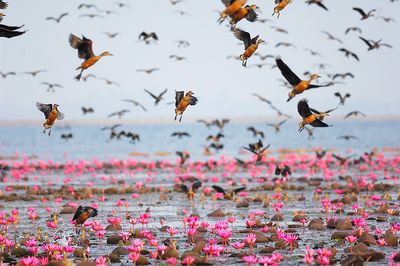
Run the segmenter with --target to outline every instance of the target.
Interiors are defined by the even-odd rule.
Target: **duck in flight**
[[[322,87],[326,87],[329,85],[319,85],[311,84],[312,81],[315,80],[320,77],[318,74],[311,74],[310,78],[307,80],[302,80],[284,63],[282,59],[278,58],[276,58],[276,63],[282,74],[285,78],[291,85],[293,88],[289,93],[287,101],[288,102],[298,94],[300,94],[309,89]]]
[[[265,41],[258,37],[260,36],[258,35],[253,38],[252,39],[250,35],[248,32],[238,29],[234,29],[233,32],[235,37],[240,40],[243,41],[245,50],[241,56],[240,54],[240,59],[242,62],[242,66],[246,67],[248,58],[250,58],[257,49],[259,45]]]

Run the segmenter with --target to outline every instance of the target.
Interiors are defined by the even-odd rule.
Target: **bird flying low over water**
[[[77,49],[78,51],[78,57],[85,60],[76,70],[82,69],[81,70],[80,74],[76,76],[76,80],[79,81],[82,75],[82,72],[93,65],[104,56],[112,56],[111,52],[106,51],[97,56],[93,53],[92,44],[93,44],[91,40],[86,38],[87,37],[82,36],[82,39],[72,34],[70,34],[69,38],[69,42],[72,48]]]
[[[275,0],[276,7],[275,5],[274,10],[274,11],[272,15],[273,16],[275,15],[273,14],[278,14],[277,16],[279,19],[280,13],[288,4],[289,4],[294,0]]]
[[[44,124],[43,123],[44,128],[43,133],[45,133],[47,128],[49,131],[48,135],[50,136],[51,132],[51,129],[54,124],[55,120],[63,120],[64,118],[64,114],[59,111],[58,108],[59,104],[45,104],[37,102],[36,105],[39,110],[44,113],[46,120]]]
[[[349,113],[343,118],[345,119],[351,116],[356,116],[360,115],[364,117],[366,116],[365,114],[359,111],[353,111]]]
[[[256,165],[260,164],[261,161],[263,157],[265,152],[270,146],[270,144],[269,144],[265,147],[263,147],[263,144],[261,140],[258,141],[260,142],[253,144],[249,144],[249,147],[243,147],[243,149],[247,150],[256,155],[257,155],[256,161],[255,163]]]
[[[171,135],[171,137],[178,137],[178,139],[181,139],[183,137],[190,137],[190,134],[187,132],[173,132]]]
[[[193,96],[195,94],[191,91],[189,91],[185,94],[184,95],[184,91],[176,91],[175,94],[175,107],[176,105],[175,114],[175,120],[178,118],[176,117],[180,115],[179,123],[180,122],[181,122],[183,114],[186,109],[188,105],[196,105],[198,101],[197,97]]]
[[[330,126],[321,121],[324,117],[328,115],[328,113],[313,113],[308,105],[308,103],[307,99],[303,99],[298,102],[298,112],[303,119],[300,123],[299,126],[299,130],[300,132],[304,129],[305,125],[310,125],[314,127],[328,127]]]
[[[74,215],[72,219],[72,221],[75,221],[77,225],[82,225],[88,218],[92,217],[96,217],[98,214],[98,213],[97,209],[90,207],[85,207],[79,206]]]
[[[257,49],[259,45],[265,41],[258,37],[260,36],[258,35],[253,38],[252,39],[250,35],[248,32],[238,29],[234,29],[233,32],[234,36],[238,39],[242,41],[243,41],[245,50],[241,56],[240,54],[240,59],[242,62],[242,66],[246,66],[248,58],[250,58]]]
[[[222,187],[214,185],[211,187],[219,193],[222,193],[224,195],[224,199],[227,200],[233,200],[234,196],[238,193],[242,191],[246,190],[246,187],[243,187],[237,188],[229,192],[225,191]]]
[[[180,187],[183,192],[186,193],[189,200],[193,200],[195,195],[195,193],[202,185],[203,184],[199,181],[195,182],[189,186],[185,185],[186,184],[181,184]]]
[[[282,120],[284,121],[281,121],[275,124],[271,123],[267,123],[267,125],[272,127],[276,130],[275,131],[276,134],[281,132],[280,126],[284,124],[287,120]]]
[[[280,58],[276,58],[276,63],[282,74],[289,83],[293,86],[293,91],[292,89],[289,93],[289,97],[287,100],[288,102],[294,97],[298,94],[300,94],[309,89],[322,87],[326,87],[329,85],[318,85],[310,84],[312,81],[320,77],[318,74],[311,74],[310,79],[306,80],[301,80]]]

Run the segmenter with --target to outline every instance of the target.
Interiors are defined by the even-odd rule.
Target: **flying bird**
[[[360,115],[364,117],[366,116],[365,114],[359,111],[354,111],[350,112],[343,118],[346,119],[351,116],[356,116]]]
[[[180,164],[181,166],[185,164],[186,161],[190,158],[190,154],[188,152],[176,151],[176,155],[178,155],[180,159]]]
[[[32,71],[27,71],[20,74],[23,74],[32,75],[34,78],[37,74],[42,73],[47,71],[45,70],[36,70]]]
[[[180,61],[187,60],[187,59],[186,57],[173,54],[174,55],[170,55],[169,57],[170,59],[174,59],[176,61]]]
[[[289,4],[294,0],[275,0],[276,7],[275,5],[274,10],[274,11],[272,15],[273,17],[275,14],[279,14],[277,16],[279,19],[280,13],[288,4]]]
[[[144,89],[145,91],[146,92],[153,98],[155,99],[155,105],[159,105],[158,104],[163,98],[162,99],[163,95],[167,92],[167,89],[166,89],[157,96],[155,95],[151,92],[146,89]]]
[[[264,138],[264,134],[263,132],[258,130],[254,127],[247,127],[247,130],[253,133],[253,136],[256,137],[259,135],[263,140]]]
[[[240,54],[240,59],[242,62],[242,66],[246,66],[248,58],[250,58],[257,49],[260,43],[266,42],[260,38],[259,40],[259,35],[258,35],[253,38],[252,39],[250,35],[248,32],[238,29],[235,28],[233,31],[235,37],[240,40],[243,41],[245,50],[243,54],[241,56]]]
[[[362,30],[358,27],[350,27],[346,29],[345,33],[346,35],[350,32],[352,31],[362,33]]]
[[[175,121],[180,114],[179,122],[181,122],[183,115],[184,112],[189,105],[196,105],[198,101],[198,98],[194,96],[193,97],[194,93],[192,91],[188,91],[185,95],[184,91],[175,91],[175,108],[176,106],[175,113]]]
[[[79,5],[78,8],[79,9],[85,8],[88,9],[94,8],[94,9],[98,10],[98,7],[96,5],[92,4],[87,4],[83,3]]]
[[[343,139],[347,141],[353,139],[357,139],[357,137],[350,135],[343,135],[337,138],[339,139]]]
[[[235,14],[246,4],[247,0],[222,0],[222,2],[225,6],[225,9],[221,12],[219,12],[220,16],[220,17],[217,22],[220,24],[229,16],[229,17],[234,15]]]
[[[202,183],[200,181],[196,181],[198,182],[195,182],[189,186],[182,184],[179,186],[182,191],[187,194],[188,201],[189,200],[193,200],[195,196],[195,192],[202,186]]]
[[[136,106],[137,106],[141,107],[143,111],[147,112],[147,110],[142,104],[137,101],[130,99],[124,99],[123,101],[132,103],[133,104]]]
[[[159,70],[159,68],[150,68],[148,69],[137,69],[136,72],[143,72],[147,74],[152,74],[154,72]]]
[[[224,134],[220,133],[216,134],[218,135],[209,135],[206,139],[207,141],[211,141],[218,142],[220,141],[220,139],[225,137]]]
[[[230,16],[231,18],[229,22],[231,25],[231,29],[233,29],[239,21],[245,18],[246,18],[246,20],[250,22],[254,22],[257,20],[258,16],[256,12],[254,11],[258,9],[258,6],[256,5],[246,5],[238,10],[234,15]]]
[[[158,41],[158,37],[156,33],[154,32],[149,33],[143,32],[142,31],[138,38],[139,40],[143,40],[145,43],[146,44],[150,44],[152,38],[153,41]]]
[[[267,99],[266,98],[259,95],[255,93],[251,94],[256,97],[261,101],[267,103],[269,105],[270,105],[273,103]]]
[[[108,115],[108,118],[115,116],[118,116],[118,118],[122,118],[122,116],[131,111],[127,109],[122,109],[122,110],[114,112]]]
[[[122,126],[121,124],[115,124],[109,127],[105,127],[101,128],[101,132],[102,131],[106,130],[115,131],[115,129]]]
[[[11,76],[14,75],[12,76],[16,75],[16,72],[11,71],[13,72],[8,72],[4,73],[0,71],[0,76],[1,74],[2,78],[8,78],[6,77]]]
[[[338,41],[336,42],[342,43],[344,42],[340,39],[334,36],[328,32],[327,31],[323,31],[321,32],[327,35],[329,40]]]
[[[377,41],[372,40],[368,40],[360,36],[359,38],[368,46],[368,51],[375,50],[373,49],[378,49],[382,46],[383,46],[390,48],[394,48],[390,45],[385,43],[381,43],[382,39],[381,39]]]
[[[246,187],[242,187],[234,189],[233,190],[229,192],[225,191],[222,187],[215,185],[213,185],[212,188],[218,192],[223,194],[225,200],[233,200],[235,195],[241,192],[242,191],[246,190]]]
[[[222,131],[226,124],[230,122],[230,120],[228,119],[224,119],[218,120],[220,119],[216,119],[212,121],[211,124],[213,126],[217,126],[220,130],[221,131]]]
[[[178,137],[178,139],[181,139],[183,137],[190,137],[190,134],[186,132],[173,132],[171,135],[171,137]]]
[[[396,20],[390,17],[386,17],[380,16],[378,17],[377,18],[377,19],[381,19],[386,22],[396,22]]]
[[[61,88],[63,87],[59,84],[46,82],[42,82],[41,84],[46,86],[48,87],[46,91],[48,92],[53,91],[51,92],[55,92],[55,88]]]
[[[114,38],[122,33],[118,32],[113,33],[107,32],[103,32],[103,34],[105,34],[110,38]]]
[[[67,13],[63,13],[57,17],[53,17],[51,16],[46,18],[46,20],[53,20],[58,23],[60,23],[61,19],[69,14]]]
[[[8,3],[3,1],[4,0],[0,0],[0,9],[6,9],[8,7]]]
[[[45,104],[37,102],[36,106],[42,113],[43,111],[46,120],[43,125],[44,129],[43,132],[44,134],[48,128],[49,130],[48,136],[49,135],[50,137],[52,127],[54,124],[56,119],[57,120],[63,120],[65,116],[58,109],[59,105],[57,104]]]
[[[263,157],[265,152],[270,146],[270,144],[269,144],[265,147],[263,147],[263,144],[261,140],[259,140],[258,144],[260,145],[258,146],[252,146],[252,144],[249,144],[249,147],[243,147],[243,149],[247,150],[256,155],[256,160],[255,164],[258,165],[261,163]]]
[[[173,42],[177,44],[177,47],[190,47],[190,43],[188,41],[184,40],[177,40]]]
[[[317,85],[311,84],[312,81],[321,77],[317,74],[311,74],[309,79],[307,80],[302,80],[284,63],[282,59],[278,58],[276,58],[276,63],[281,72],[281,73],[285,78],[291,85],[293,88],[289,93],[287,101],[289,101],[298,94],[300,94],[309,89],[323,87],[327,87],[327,85]]]
[[[91,14],[83,14],[78,17],[87,17],[91,19],[98,17],[99,18],[104,18],[104,16],[98,14],[94,14],[95,13]]]
[[[308,5],[315,4],[320,7],[327,11],[328,11],[328,8],[323,4],[323,0],[307,0],[306,2]]]
[[[308,103],[307,99],[303,99],[298,102],[298,107],[297,105],[298,112],[303,119],[300,123],[299,126],[299,130],[300,132],[304,129],[305,125],[310,125],[314,127],[328,127],[330,126],[321,121],[322,118],[323,120],[324,115],[320,116],[317,114],[312,112],[309,106],[308,107]]]
[[[203,123],[208,129],[212,124],[212,122],[209,122],[205,120],[201,119],[196,121],[198,123]]]
[[[345,55],[345,57],[349,58],[349,56],[351,56],[357,60],[358,61],[360,61],[358,56],[354,52],[350,52],[352,51],[345,49],[347,48],[341,48],[337,50],[340,51],[344,53]]]
[[[361,20],[365,20],[372,16],[374,16],[374,14],[373,14],[376,10],[377,9],[373,9],[369,11],[367,12],[369,13],[365,13],[362,9],[357,7],[353,7],[353,10],[357,11],[361,16]]]
[[[284,122],[285,124],[287,120],[282,120],[284,121],[281,121],[275,124],[271,123],[267,123],[267,125],[272,127],[276,130],[275,131],[276,134],[281,132],[280,126],[284,124]]]
[[[97,56],[93,53],[92,46],[92,41],[84,36],[82,36],[82,39],[72,34],[70,34],[69,38],[69,42],[72,48],[77,49],[78,51],[78,57],[85,60],[84,61],[76,70],[81,70],[79,75],[76,76],[76,80],[79,81],[82,75],[82,72],[86,69],[87,69],[93,65],[104,56],[112,56],[111,52],[106,51]]]
[[[81,109],[83,113],[83,115],[85,115],[89,113],[94,113],[94,109],[91,107],[81,107]]]
[[[73,138],[73,134],[71,133],[67,133],[69,134],[61,134],[60,138],[65,140],[66,141]]]
[[[334,95],[334,96],[339,97],[340,100],[339,104],[343,106],[344,106],[345,102],[348,97],[349,99],[351,95],[350,93],[346,93],[343,97],[339,92],[336,92]]]
[[[354,75],[352,73],[348,72],[344,73],[337,73],[332,76],[333,81],[334,80],[339,77],[342,79],[342,80],[348,78],[346,77],[354,78]]]
[[[287,165],[276,165],[275,171],[275,175],[279,176],[280,174],[283,177],[287,177],[287,176],[292,174],[290,167]]]

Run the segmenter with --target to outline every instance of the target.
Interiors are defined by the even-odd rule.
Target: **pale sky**
[[[254,0],[247,3],[260,5],[259,17],[273,20],[266,23],[240,21],[237,27],[250,32],[251,36],[258,35],[268,43],[257,48],[259,53],[278,55],[302,78],[304,70],[311,70],[321,75],[320,84],[329,81],[327,73],[337,73],[352,72],[356,78],[345,80],[346,84],[309,91],[286,103],[288,90],[282,87],[277,79],[282,77],[279,69],[242,67],[240,62],[225,58],[229,55],[241,55],[243,47],[225,24],[217,25],[218,14],[213,10],[221,10],[225,7],[219,0],[186,0],[174,6],[167,0],[125,0],[131,8],[119,8],[114,1],[85,1],[85,3],[94,3],[101,9],[112,9],[120,14],[102,15],[106,18],[79,18],[80,14],[95,13],[94,9],[76,9],[82,1],[33,0],[10,0],[3,23],[9,25],[25,25],[26,34],[12,39],[0,38],[0,72],[12,71],[21,72],[38,69],[48,69],[34,78],[28,75],[9,76],[5,79],[0,78],[0,120],[43,120],[43,115],[35,108],[35,102],[58,103],[67,120],[78,120],[105,119],[109,113],[122,109],[132,109],[125,119],[132,120],[174,120],[174,106],[165,104],[174,100],[174,90],[192,90],[199,99],[198,105],[189,107],[183,116],[183,122],[204,117],[265,117],[275,115],[273,111],[250,94],[257,93],[271,100],[276,107],[298,119],[297,102],[304,97],[308,98],[311,106],[321,110],[337,106],[338,99],[332,95],[338,91],[352,94],[345,106],[336,111],[338,118],[353,110],[359,110],[371,116],[398,115],[400,92],[396,78],[400,68],[399,40],[400,2],[391,3],[387,0],[325,0],[329,13],[315,5],[309,6],[303,0],[296,0],[283,11],[279,19],[271,16],[274,5],[272,0]],[[79,72],[74,70],[82,61],[68,43],[69,33],[79,36],[84,35],[92,40],[95,54],[108,50],[115,56],[103,58],[83,74],[91,73],[118,82],[120,87],[106,85],[104,81],[91,79],[87,82],[77,82],[73,79]],[[376,40],[383,38],[383,42],[391,44],[395,49],[384,48],[367,52],[367,46],[358,39],[359,33],[352,32],[345,36],[344,31],[349,26],[361,27],[363,37]],[[351,9],[356,6],[365,10],[376,9],[376,16],[393,17],[398,23],[388,23],[374,17],[361,21],[358,13]],[[138,35],[143,31],[156,32],[159,37],[159,42],[148,46],[138,41]],[[165,100],[155,107],[151,98],[144,91],[144,87],[157,94],[168,87]],[[346,58],[337,49],[344,47],[358,54],[361,62]],[[47,81],[64,85],[54,93],[46,92],[46,87],[39,83]],[[148,109],[147,113],[121,99],[131,98],[142,102]],[[64,12],[70,13],[59,24],[44,19],[48,16],[57,16]],[[321,30],[326,30],[343,40],[343,44],[328,40]],[[137,73],[135,69],[157,67],[161,70],[152,74]],[[95,114],[83,117],[80,106],[93,106]],[[189,41],[191,46],[187,48],[178,48],[173,41],[181,39]],[[297,48],[274,47],[280,41],[295,43]],[[185,56],[188,60],[179,62],[169,59],[170,54]],[[327,70],[318,70],[315,66],[318,62],[332,65]],[[288,35],[276,32],[270,25],[281,27],[289,31]],[[123,33],[114,39],[107,38],[105,31]],[[309,48],[321,53],[322,57],[312,56],[304,48]],[[256,56],[248,60],[248,66],[261,62]],[[190,15],[178,15],[177,10],[187,11]],[[111,118],[117,122],[119,118]]]

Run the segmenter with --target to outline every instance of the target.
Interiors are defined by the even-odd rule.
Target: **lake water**
[[[157,152],[171,152],[172,154],[163,158],[170,159],[177,158],[175,151],[188,150],[192,159],[202,159],[203,146],[209,145],[205,138],[210,134],[215,135],[220,131],[215,127],[208,129],[202,124],[137,125],[128,125],[120,127],[117,131],[122,129],[140,134],[140,142],[132,143],[127,139],[115,140],[109,140],[109,131],[101,131],[102,126],[72,126],[68,128],[54,128],[50,137],[42,133],[41,124],[34,126],[3,126],[0,131],[0,155],[9,156],[17,154],[24,155],[35,155],[44,160],[51,159],[57,161],[69,159],[91,159],[128,158],[130,152],[140,152],[147,153],[148,157],[140,157],[145,160],[159,159]],[[221,139],[224,149],[215,155],[227,155],[246,159],[249,155],[239,153],[241,147],[258,140],[246,128],[251,125],[265,133],[264,144],[271,144],[270,148],[273,153],[281,149],[316,148],[320,147],[335,149],[339,152],[365,152],[375,147],[382,148],[400,148],[400,121],[345,121],[333,121],[334,126],[329,128],[319,128],[314,131],[314,139],[309,140],[305,129],[301,134],[297,130],[297,122],[288,122],[282,126],[282,133],[275,134],[274,129],[263,123],[228,123],[224,130],[225,138]],[[190,138],[177,139],[169,136],[175,131],[186,131],[191,134]],[[67,141],[60,138],[62,133],[73,133],[74,138]],[[337,137],[344,135],[355,135],[358,139],[346,141]]]

